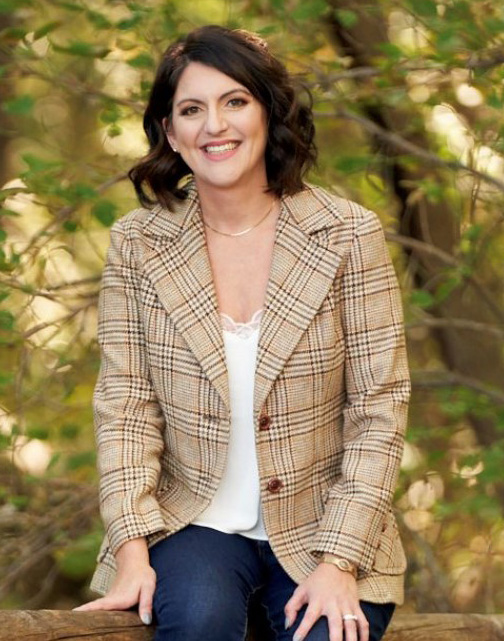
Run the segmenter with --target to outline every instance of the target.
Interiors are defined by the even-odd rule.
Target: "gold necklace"
[[[234,233],[229,233],[221,231],[213,227],[202,217],[202,220],[205,226],[214,232],[223,236],[230,237],[237,237],[242,236],[248,233],[260,225],[269,216],[273,209],[274,200],[265,215],[256,223],[250,227],[242,231]]]

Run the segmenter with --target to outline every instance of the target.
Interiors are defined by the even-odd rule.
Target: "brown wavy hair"
[[[198,62],[217,69],[246,87],[265,108],[268,115],[268,136],[265,155],[268,191],[278,196],[293,194],[303,189],[303,176],[316,163],[317,152],[315,144],[311,94],[308,89],[293,79],[282,63],[271,54],[265,41],[253,33],[211,25],[196,29],[173,44],[166,50],[157,71],[143,119],[143,124],[150,146],[149,152],[128,172],[142,206],[151,206],[158,203],[168,207],[173,198],[184,199],[187,195],[180,183],[191,171],[180,155],[173,151],[167,141],[162,122],[164,118],[171,118],[174,95],[182,72],[192,62]],[[299,99],[302,91],[308,100]]]

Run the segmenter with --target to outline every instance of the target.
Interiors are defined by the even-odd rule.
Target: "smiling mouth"
[[[230,142],[225,144],[217,145],[208,145],[203,148],[207,154],[218,154],[233,150],[238,147],[239,143],[237,142]]]

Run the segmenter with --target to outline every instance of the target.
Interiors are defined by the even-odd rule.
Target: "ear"
[[[166,117],[162,121],[162,126],[165,132],[168,141],[173,150],[176,151],[177,147],[175,138],[173,134],[173,129],[170,118]]]

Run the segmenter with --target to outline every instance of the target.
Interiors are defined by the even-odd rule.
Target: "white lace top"
[[[260,501],[260,490],[255,443],[255,428],[253,418],[253,405],[255,370],[259,332],[262,310],[258,310],[247,323],[238,323],[225,314],[221,314],[230,392],[231,422],[227,461],[221,483],[210,504],[193,523],[213,528],[226,533],[237,533],[250,538],[266,540],[267,536],[263,525]]]

